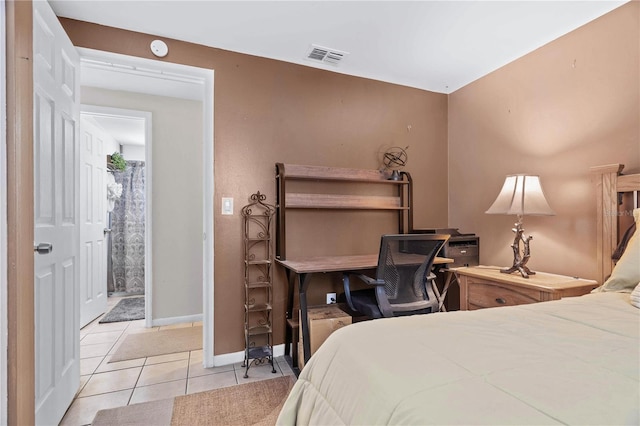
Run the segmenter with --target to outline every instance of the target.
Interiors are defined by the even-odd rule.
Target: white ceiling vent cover
[[[316,45],[311,45],[306,55],[306,59],[316,62],[325,63],[337,66],[344,58],[344,57],[350,53],[334,49],[328,48]]]

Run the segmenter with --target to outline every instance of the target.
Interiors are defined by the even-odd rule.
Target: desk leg
[[[288,283],[288,295],[287,302],[286,319],[288,320],[294,318],[294,314],[293,310],[294,304],[294,293],[296,278],[296,274],[292,272],[288,269],[285,269]],[[285,323],[285,355],[290,355],[293,351],[293,356],[294,364],[296,367],[297,357],[297,348],[294,347],[290,349],[290,343],[292,346],[294,339],[292,335],[293,331],[289,325]]]
[[[444,295],[441,295],[440,291],[436,282],[436,278],[429,280],[437,302],[438,304],[438,308],[437,312],[442,311],[443,307],[444,297]]]
[[[303,340],[304,360],[306,364],[309,360],[310,356],[310,341],[308,323],[307,307],[306,292],[311,274],[302,273],[298,275],[299,285],[300,320],[300,324]]]
[[[446,277],[442,292],[440,296],[439,303],[439,310],[443,312],[447,311],[445,305],[444,307],[444,302],[449,288],[452,283],[456,280],[455,272],[445,268],[439,270],[447,275]]]
[[[293,306],[294,308],[294,294],[297,275],[293,272],[287,268],[285,269],[288,283],[288,290],[287,309],[286,316],[289,320],[294,317]]]

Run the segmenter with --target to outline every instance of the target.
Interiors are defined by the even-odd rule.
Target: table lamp
[[[529,243],[533,236],[525,237],[522,221],[524,215],[551,215],[555,214],[548,204],[541,186],[539,176],[533,175],[518,174],[507,176],[503,186],[495,201],[485,213],[490,214],[498,214],[517,215],[517,222],[512,230],[515,234],[514,241],[511,246],[514,254],[513,266],[500,270],[504,273],[520,272],[524,279],[536,273],[529,269],[526,265],[530,258],[530,250]]]

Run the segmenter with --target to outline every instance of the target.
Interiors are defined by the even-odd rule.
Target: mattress
[[[383,424],[640,424],[640,310],[630,305],[628,293],[596,293],[557,301],[473,311],[461,311],[376,320],[357,323],[335,331],[311,358],[301,373],[279,415],[278,424],[366,425]]]

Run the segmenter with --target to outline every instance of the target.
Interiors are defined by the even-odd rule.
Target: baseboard
[[[161,318],[152,320],[152,326],[164,326],[177,324],[189,322],[197,322],[202,321],[202,314],[195,314],[197,315],[183,316],[179,317]]]
[[[240,351],[238,352],[216,355],[213,358],[213,366],[222,366],[242,362],[244,361],[244,351]],[[273,347],[274,357],[284,356],[284,344],[280,344]]]

